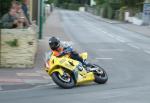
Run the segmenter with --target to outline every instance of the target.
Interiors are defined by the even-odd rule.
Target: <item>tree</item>
[[[95,0],[97,6],[98,5],[99,6],[104,4],[105,3],[109,1],[110,0]]]
[[[57,0],[49,0],[45,2],[48,4],[50,4],[55,2]]]
[[[146,3],[150,3],[150,0],[145,0]]]
[[[146,0],[121,0],[121,4],[124,6],[133,7],[135,7],[140,4],[144,2]]]

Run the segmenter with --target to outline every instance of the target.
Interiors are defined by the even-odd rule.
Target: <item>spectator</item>
[[[26,17],[30,25],[31,25],[31,22],[29,18],[28,9],[28,5],[27,7],[28,3],[28,0],[23,0],[22,9],[24,13],[24,14]]]
[[[2,27],[5,28],[11,29],[12,28],[25,28],[30,26],[29,22],[25,15],[23,9],[22,11],[22,6],[18,1],[14,0],[12,2],[12,3],[11,7],[8,13],[7,13],[3,16],[1,21],[2,23]]]
[[[2,20],[2,26],[3,28],[7,28],[11,29],[12,28],[16,28],[17,26],[17,15],[16,17],[17,13],[16,15],[16,10],[11,8],[10,11],[3,16],[1,22]]]
[[[23,27],[27,27],[31,25],[30,24],[24,13],[22,9],[22,6],[20,2],[19,4],[19,2],[14,0],[13,2],[12,0],[12,8],[16,9],[18,20],[19,18],[20,25],[22,21],[23,23]],[[19,28],[20,28],[20,27],[19,26]]]
[[[15,0],[13,0],[11,3],[11,8],[16,9],[16,11],[17,13],[20,8],[21,3]]]
[[[18,13],[18,18],[24,18],[25,23],[27,27],[31,25],[30,24],[27,17],[26,16],[22,8],[21,2],[20,4],[18,1],[13,1],[12,4],[12,8],[16,9],[17,15]]]
[[[29,26],[29,23],[25,15],[24,15],[24,13],[23,13],[22,9],[20,8],[17,13],[18,14],[18,19],[20,21],[20,23],[22,22],[24,24],[21,27],[28,27]],[[20,28],[20,27],[19,28]]]

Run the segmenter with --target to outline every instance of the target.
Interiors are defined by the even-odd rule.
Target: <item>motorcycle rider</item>
[[[82,66],[86,66],[86,67],[90,65],[84,61],[79,55],[79,54],[70,47],[69,46],[67,47],[63,47],[65,46],[61,45],[60,41],[55,37],[51,37],[49,40],[49,45],[51,49],[54,56],[60,57],[64,55],[69,54],[70,58],[71,58],[80,62],[84,65]]]

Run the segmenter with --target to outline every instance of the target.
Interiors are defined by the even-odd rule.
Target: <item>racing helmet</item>
[[[52,50],[57,50],[60,46],[60,41],[55,37],[51,37],[49,40],[49,45]]]

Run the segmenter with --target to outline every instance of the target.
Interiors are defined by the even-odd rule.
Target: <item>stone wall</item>
[[[18,68],[24,68],[33,67],[34,65],[35,57],[37,49],[37,37],[36,33],[33,29],[29,28],[27,29],[2,29],[1,32],[1,47],[0,54],[1,56],[0,61],[1,67]]]

